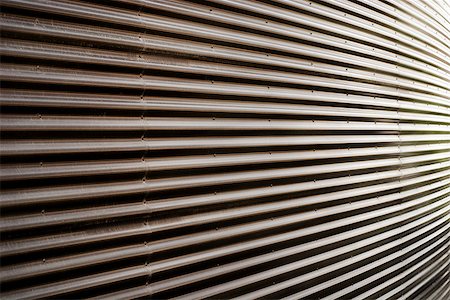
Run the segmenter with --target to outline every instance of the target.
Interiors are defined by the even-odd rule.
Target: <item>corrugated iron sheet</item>
[[[1,0],[1,161],[1,295],[3,299],[68,298],[129,299],[133,298],[306,299],[367,298],[450,299],[450,74],[450,3],[439,0],[283,0],[271,1],[215,0],[209,1],[153,0],[143,1]]]

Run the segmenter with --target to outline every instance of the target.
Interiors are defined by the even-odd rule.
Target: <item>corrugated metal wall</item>
[[[374,0],[260,1],[229,0],[199,1],[105,1],[2,0],[1,185],[1,265],[2,298],[86,298],[130,299],[138,297],[194,299],[209,298],[372,298],[449,299],[450,121],[450,7],[447,1]]]

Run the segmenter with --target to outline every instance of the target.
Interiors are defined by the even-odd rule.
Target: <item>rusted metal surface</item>
[[[69,298],[129,299],[142,297],[192,299],[210,298],[365,299],[448,299],[450,295],[450,40],[450,3],[438,0],[366,0],[268,1],[222,0],[201,1],[157,0],[142,1],[2,0],[1,24],[1,126],[0,271],[2,299]]]

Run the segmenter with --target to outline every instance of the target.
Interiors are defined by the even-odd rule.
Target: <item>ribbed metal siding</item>
[[[372,298],[449,299],[450,105],[449,81],[450,59],[450,10],[448,1],[353,0],[287,1],[96,1],[2,0],[1,185],[1,298],[100,298],[127,299],[139,297],[192,299],[207,298]]]

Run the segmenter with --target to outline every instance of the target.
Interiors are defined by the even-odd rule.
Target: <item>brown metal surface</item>
[[[158,0],[86,1],[64,0],[1,0],[1,112],[0,275],[2,299],[73,298],[126,299],[138,298],[337,299],[449,299],[450,289],[450,4],[440,0],[278,0],[274,1],[218,0],[204,1]]]

